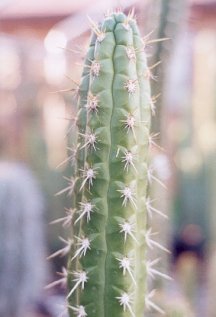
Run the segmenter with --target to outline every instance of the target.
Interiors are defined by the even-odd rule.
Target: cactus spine
[[[74,190],[72,214],[73,241],[69,240],[63,252],[70,250],[67,274],[68,286],[68,307],[70,316],[86,317],[143,317],[145,303],[147,262],[145,258],[147,245],[151,247],[155,244],[151,239],[151,231],[146,231],[146,212],[147,200],[146,196],[147,182],[150,177],[147,164],[151,110],[151,101],[149,79],[149,72],[144,51],[144,43],[141,37],[132,13],[127,16],[120,12],[115,12],[106,17],[100,29],[95,23],[91,22],[94,33],[88,50],[79,91],[79,100],[77,122],[78,131],[74,181],[72,185]],[[151,299],[147,297],[146,306],[152,306]]]

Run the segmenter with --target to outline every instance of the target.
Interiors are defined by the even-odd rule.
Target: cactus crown
[[[146,192],[149,175],[147,160],[150,140],[151,96],[146,56],[143,49],[145,45],[139,33],[133,14],[126,15],[121,12],[115,12],[107,16],[100,27],[91,21],[94,33],[87,54],[79,91],[78,113],[77,120],[77,146],[74,172],[72,216],[69,214],[73,229],[73,241],[67,241],[63,252],[70,250],[67,274],[68,293],[67,297],[70,316],[83,317],[136,317],[143,316],[146,288],[146,273],[153,273],[152,264],[145,260],[146,247],[158,246],[156,242],[151,239],[151,231],[146,231],[146,211],[151,212],[155,210],[150,204],[150,200],[146,198]],[[146,298],[146,306],[152,306],[150,296]]]

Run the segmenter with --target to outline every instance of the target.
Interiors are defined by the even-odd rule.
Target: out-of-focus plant
[[[184,0],[183,1],[179,0],[174,1],[170,0],[156,0],[151,5],[152,9],[152,13],[150,15],[151,19],[148,23],[148,29],[151,29],[155,36],[158,40],[154,45],[152,51],[152,56],[150,57],[151,63],[153,66],[161,62],[161,65],[152,68],[151,72],[153,80],[152,83],[152,88],[153,100],[156,111],[155,115],[152,119],[152,131],[155,133],[161,133],[161,128],[163,129],[163,126],[161,120],[163,117],[165,104],[164,103],[164,92],[166,79],[167,69],[169,62],[170,57],[175,47],[176,41],[178,38],[178,36],[185,24],[186,19],[187,15],[187,2]],[[160,136],[158,136],[158,141],[160,144]]]
[[[1,162],[0,165],[0,237],[1,241],[0,246],[0,315],[10,317],[23,317],[28,309],[35,304],[38,299],[41,295],[47,273],[47,264],[45,258],[45,243],[43,219],[44,204],[43,199],[36,182],[32,174],[27,167],[21,164]]]

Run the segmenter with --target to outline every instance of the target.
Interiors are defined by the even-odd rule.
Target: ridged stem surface
[[[146,214],[147,159],[150,119],[150,89],[147,75],[148,71],[141,38],[135,21],[120,13],[116,13],[107,18],[101,28],[101,33],[93,37],[87,56],[80,89],[80,95],[78,125],[78,146],[76,168],[74,204],[75,209],[74,228],[74,244],[71,249],[68,268],[69,305],[74,308],[69,308],[70,316],[89,317],[116,317],[143,316],[146,281],[145,242]],[[83,284],[79,274],[84,272]],[[85,312],[78,311],[82,305]]]

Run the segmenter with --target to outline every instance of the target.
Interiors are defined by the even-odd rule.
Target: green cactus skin
[[[87,55],[81,82],[77,125],[78,129],[77,144],[73,207],[74,211],[73,228],[73,244],[70,252],[68,266],[68,301],[69,313],[71,317],[136,317],[143,317],[146,288],[146,262],[145,258],[146,248],[145,236],[146,230],[146,209],[147,165],[150,119],[150,88],[145,54],[143,50],[144,44],[141,38],[135,21],[131,15],[127,16],[120,12],[107,16],[100,29],[95,24],[91,25],[96,34],[92,39]]]

